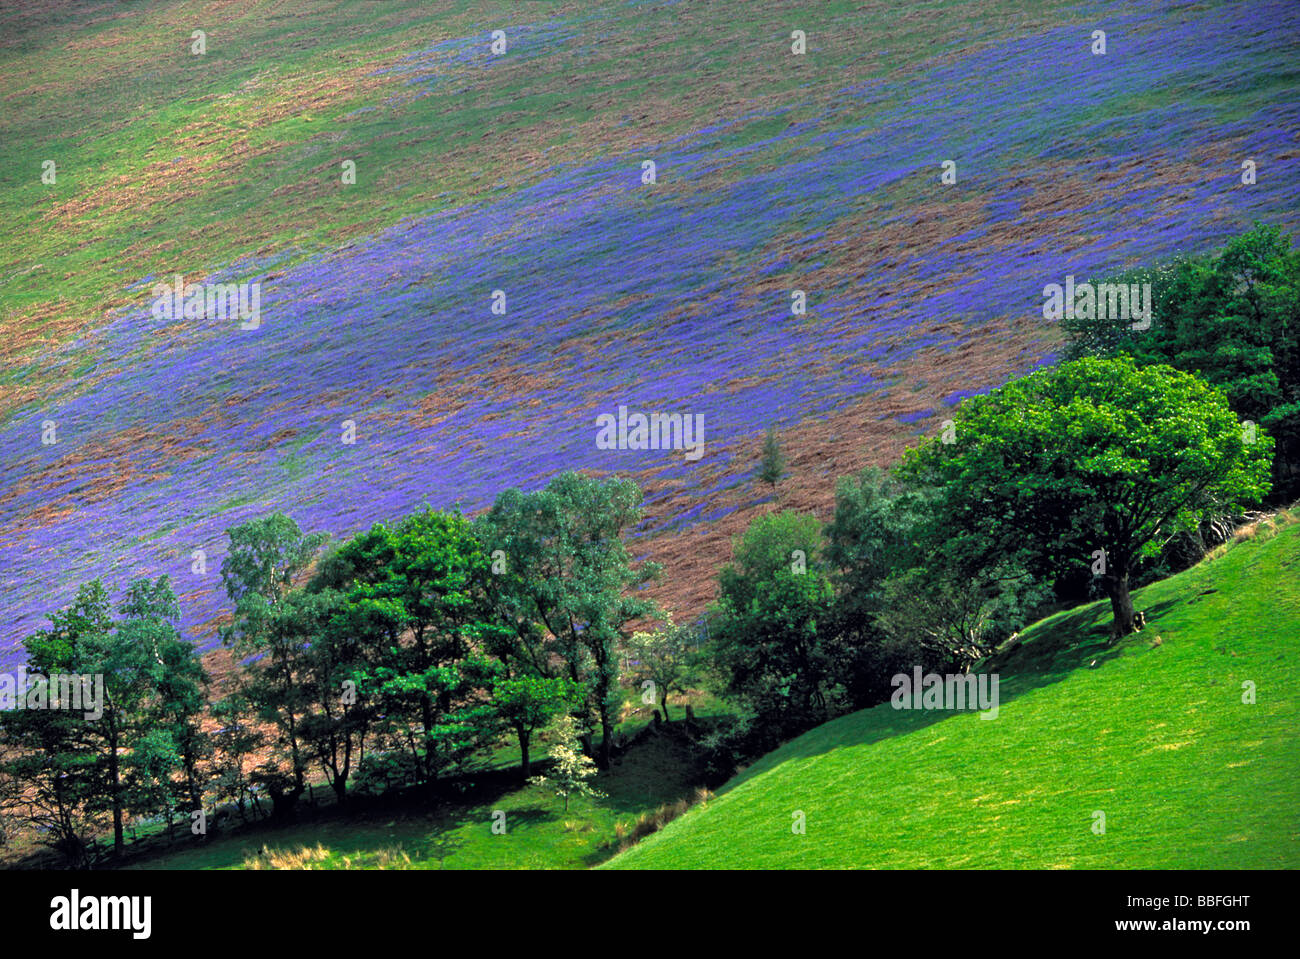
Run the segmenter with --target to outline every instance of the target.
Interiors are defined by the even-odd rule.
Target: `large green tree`
[[[328,654],[337,660],[336,671],[349,673],[361,697],[379,718],[376,731],[392,745],[408,749],[423,782],[433,783],[441,768],[482,746],[490,735],[491,717],[482,693],[490,675],[483,652],[497,627],[491,619],[487,594],[490,576],[489,561],[469,521],[459,513],[424,509],[389,525],[377,524],[327,556],[306,589],[314,593],[332,592],[337,596],[317,661]],[[354,727],[365,713],[353,712]],[[331,724],[313,723],[324,732]],[[337,722],[344,722],[343,712],[338,710]]]
[[[1158,266],[1134,269],[1114,278],[1114,282],[1152,285],[1152,315],[1149,329],[1136,328],[1127,318],[1080,316],[1062,321],[1071,338],[1066,350],[1066,359],[1127,353],[1143,365],[1166,364],[1197,375],[1222,389],[1235,412],[1267,429],[1277,442],[1273,473],[1274,495],[1287,503],[1300,494],[1300,250],[1292,248],[1290,238],[1275,227],[1258,224],[1211,255],[1181,258]]]
[[[363,753],[374,706],[369,679],[375,653],[365,643],[366,632],[354,628],[355,620],[339,592],[327,589],[314,591],[302,590],[290,594],[288,604],[308,641],[301,654],[301,682],[305,709],[298,729],[307,755],[318,764],[336,795],[339,805],[346,803],[348,778]]]
[[[1195,376],[1164,366],[1139,367],[1129,356],[1108,359],[1084,358],[1019,379],[985,396],[968,399],[956,412],[952,443],[936,438],[906,453],[900,470],[905,479],[940,490],[942,523],[934,527],[931,547],[951,569],[978,572],[1007,564],[1050,576],[1080,561],[1094,564],[1113,607],[1115,635],[1132,632],[1134,616],[1128,578],[1140,556],[1157,554],[1168,538],[1213,516],[1243,510],[1267,494],[1272,440],[1265,432],[1246,432],[1222,392]]]
[[[0,712],[0,727],[4,733],[4,751],[0,769],[5,781],[4,797],[7,812],[37,828],[40,835],[71,864],[81,867],[89,865],[89,842],[103,821],[103,805],[93,801],[105,794],[104,755],[95,749],[83,714],[62,710],[36,709],[6,709]],[[109,633],[114,626],[110,596],[100,580],[81,586],[72,605],[49,615],[51,625],[24,640],[29,672],[41,675],[60,672],[80,672],[84,649],[96,637]],[[22,689],[14,689],[10,695],[23,695]]]
[[[50,628],[32,635],[25,643],[29,676],[46,678],[44,706],[4,714],[5,743],[12,751],[5,764],[7,774],[20,783],[26,818],[50,830],[55,844],[75,862],[86,863],[85,838],[103,818],[112,823],[114,854],[123,851],[125,818],[132,812],[168,815],[182,796],[196,807],[202,802],[196,765],[207,749],[199,722],[204,676],[193,649],[179,636],[177,603],[166,577],[131,582],[115,616],[105,587],[97,580],[81,588],[73,605],[52,615]],[[52,708],[55,688],[65,697],[68,683],[47,681],[54,676],[88,678],[82,699],[98,698],[93,712]]]
[[[906,485],[894,474],[873,466],[838,481],[833,519],[826,529],[825,557],[836,591],[832,629],[839,649],[839,671],[850,704],[860,709],[887,700],[894,689],[889,678],[918,664],[931,665],[913,635],[904,635],[891,623],[882,626],[881,617],[896,611],[889,592],[907,571],[929,566],[933,559],[920,543],[919,529],[933,518],[934,491]]]
[[[745,701],[762,722],[787,731],[799,730],[828,718],[834,694],[840,683],[837,667],[838,651],[831,631],[833,588],[822,557],[821,525],[811,514],[783,511],[759,516],[734,543],[734,560],[719,572],[719,597],[711,621],[714,649],[731,694]]]
[[[273,723],[277,729],[276,750],[254,774],[256,781],[268,789],[276,816],[287,815],[306,788],[307,757],[302,746],[299,723],[309,706],[303,673],[312,631],[300,608],[288,603],[295,580],[307,570],[328,538],[324,533],[304,534],[293,520],[279,513],[248,521],[229,530],[229,549],[220,569],[225,588],[235,607],[232,624],[222,630],[222,642],[251,664],[241,675],[241,695],[261,720]]]
[[[492,694],[493,707],[503,723],[516,734],[521,754],[521,775],[527,779],[531,771],[531,743],[533,734],[550,723],[560,713],[571,710],[581,702],[583,697],[581,686],[569,679],[526,675],[499,678],[493,685]]]
[[[61,663],[57,658],[40,662],[41,670],[103,676],[104,693],[103,716],[84,722],[84,741],[98,758],[104,790],[89,799],[92,806],[106,808],[112,816],[115,855],[124,849],[124,817],[128,809],[128,776],[138,739],[151,730],[158,703],[158,689],[166,667],[159,650],[176,641],[174,621],[178,615],[175,597],[163,576],[156,584],[138,581],[131,586],[112,629],[84,634]]]
[[[204,788],[199,766],[212,754],[211,739],[202,727],[210,680],[195,646],[183,638],[176,624],[180,616],[179,605],[166,576],[150,581],[142,578],[129,584],[121,609],[125,619],[121,628],[127,633],[125,641],[147,652],[153,687],[147,718],[155,728],[154,743],[170,743],[182,779],[173,789],[184,802],[184,808],[191,812],[202,809]],[[166,745],[157,745],[157,751],[166,752]]]
[[[658,573],[659,567],[652,563],[632,564],[622,540],[623,533],[641,519],[641,492],[633,482],[616,478],[600,480],[569,471],[554,478],[543,490],[525,494],[513,488],[503,492],[480,522],[480,537],[494,560],[493,592],[499,621],[511,634],[496,641],[497,654],[508,660],[529,664],[536,675],[565,676],[588,691],[588,712],[597,715],[603,735],[599,758],[602,767],[610,761],[617,704],[619,649],[630,636],[629,623],[655,613],[655,605],[634,591]]]

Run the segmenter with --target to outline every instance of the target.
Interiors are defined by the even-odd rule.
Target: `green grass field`
[[[1293,664],[1300,649],[1300,525],[1293,522],[1274,534],[1270,528],[1187,571],[1135,593],[1136,606],[1148,613],[1147,629],[1108,649],[1109,605],[1097,603],[1054,615],[1025,632],[1022,646],[999,663],[1001,710],[992,722],[971,714],[894,710],[889,703],[827,723],[768,755],[733,779],[716,796],[608,863],[616,868],[1295,868],[1300,865],[1300,759],[1294,736],[1300,721],[1300,679]],[[791,830],[796,810],[806,815],[805,835]],[[1255,683],[1255,704],[1242,703],[1246,682]],[[1105,834],[1094,833],[1094,812],[1105,813]]]

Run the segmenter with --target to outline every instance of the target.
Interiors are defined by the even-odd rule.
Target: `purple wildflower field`
[[[297,263],[282,251],[211,266],[205,281],[261,283],[261,327],[247,331],[224,319],[155,319],[150,289],[171,276],[139,276],[128,288],[138,304],[40,357],[53,391],[0,422],[0,659],[16,664],[22,639],[95,574],[117,588],[133,577],[169,573],[181,599],[184,629],[206,650],[227,607],[218,574],[228,527],[276,509],[341,538],[421,505],[481,510],[505,487],[537,488],[563,468],[635,476],[647,491],[647,519],[632,552],[662,559],[671,542],[754,504],[736,489],[754,475],[762,432],[849,417],[886,420],[902,436],[933,429],[955,403],[998,385],[1006,370],[979,362],[979,351],[995,337],[1018,373],[1052,362],[1058,339],[1041,315],[1043,285],[1215,247],[1257,219],[1298,226],[1300,101],[1251,92],[1260,78],[1294,76],[1300,5],[1282,2],[1179,7],[1142,1],[1105,10],[1110,51],[1095,58],[1077,22],[967,49],[943,49],[909,76],[855,82],[693,131],[656,148],[541,168],[525,186],[505,185],[468,206],[412,212],[399,223]],[[595,417],[619,408],[703,414],[705,456],[597,449]],[[377,111],[457,80],[457,71],[490,71],[478,36],[401,54],[385,72]],[[600,24],[581,16],[511,28],[519,56],[586,49]],[[912,396],[928,357],[959,352],[970,361]],[[807,315],[791,315],[791,290],[807,291]],[[58,423],[58,445],[38,443],[44,420]],[[957,162],[958,183],[939,185],[943,160]],[[1241,185],[1244,158],[1259,164],[1258,183]],[[734,134],[756,122],[773,132],[755,141]],[[206,551],[207,575],[191,573],[192,550]],[[828,496],[846,460],[820,474]],[[495,289],[508,295],[505,315],[490,311]],[[339,442],[345,420],[356,422],[356,444]],[[656,184],[641,183],[644,159],[656,162]]]

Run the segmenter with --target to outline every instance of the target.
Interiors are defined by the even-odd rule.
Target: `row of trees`
[[[275,726],[276,756],[260,775],[277,807],[289,808],[303,791],[310,765],[318,765],[341,799],[356,767],[385,783],[429,784],[493,742],[503,727],[515,734],[527,776],[532,735],[560,712],[574,712],[585,729],[600,728],[599,747],[584,733],[586,750],[608,764],[617,719],[619,647],[629,638],[628,623],[656,612],[649,602],[626,594],[658,572],[653,564],[632,565],[621,540],[624,530],[639,519],[641,493],[633,483],[617,479],[599,481],[568,472],[535,494],[508,489],[479,521],[426,508],[391,525],[378,524],[322,557],[305,585],[289,588],[322,544],[319,537],[305,535],[283,515],[252,522],[235,531],[222,574],[236,611],[225,638],[242,658],[261,657],[260,667],[246,671],[240,694],[262,720]]]
[[[840,482],[833,521],[824,528],[813,516],[786,510],[759,516],[734,545],[734,560],[719,573],[719,598],[712,610],[713,656],[730,695],[744,704],[762,732],[760,748],[847,709],[866,707],[889,698],[889,677],[918,665],[941,671],[967,671],[1089,573],[1111,606],[1115,638],[1134,631],[1131,578],[1144,558],[1157,557],[1172,539],[1217,518],[1232,517],[1263,501],[1270,489],[1271,436],[1242,424],[1224,393],[1190,373],[1120,357],[1086,358],[1038,372],[962,404],[942,436],[923,442],[888,473],[874,468]]]
[[[967,671],[1018,629],[1059,601],[1083,599],[1094,591],[1110,599],[1115,638],[1134,630],[1135,613],[1130,593],[1135,577],[1169,571],[1170,556],[1199,557],[1194,549],[1174,549],[1260,504],[1291,502],[1300,490],[1300,255],[1275,228],[1257,226],[1216,254],[1123,274],[1116,282],[1153,284],[1151,328],[1138,331],[1122,318],[1066,320],[1068,361],[962,403],[939,436],[924,442],[888,472],[873,468],[839,482],[834,519],[824,528],[810,515],[782,511],[759,517],[734,544],[734,560],[719,573],[719,599],[712,609],[712,657],[728,693],[747,707],[751,720],[738,728],[758,750],[840,711],[885,701],[890,676],[916,666]],[[784,463],[769,432],[759,478],[774,484]]]
[[[621,702],[619,663],[632,638],[631,625],[658,613],[635,589],[659,572],[657,565],[630,561],[621,537],[640,517],[641,492],[632,482],[566,473],[533,494],[508,489],[479,520],[426,508],[390,524],[380,524],[336,546],[279,514],[235,526],[220,573],[234,613],[221,638],[242,665],[231,690],[208,707],[208,682],[192,645],[180,638],[176,600],[166,579],[133,582],[115,620],[103,584],[92,583],[42,631],[25,641],[31,671],[103,674],[109,692],[102,720],[50,709],[3,713],[2,801],[9,814],[37,825],[51,843],[82,862],[88,837],[112,815],[115,849],[121,851],[126,816],[188,818],[210,801],[243,805],[249,796],[267,796],[274,816],[289,816],[312,776],[323,775],[342,802],[353,784],[370,792],[405,785],[428,786],[510,734],[518,744],[527,777],[534,733],[560,715],[573,717],[586,753],[608,764]],[[652,663],[661,637],[650,632],[637,639]]]
[[[585,753],[608,764],[621,693],[620,659],[631,655],[658,692],[663,713],[695,663],[693,636],[636,593],[659,568],[630,562],[621,537],[640,518],[640,492],[633,483],[569,473],[534,494],[508,489],[480,519],[426,509],[332,547],[279,514],[233,528],[221,575],[235,612],[222,638],[243,664],[233,690],[211,705],[200,659],[177,631],[178,605],[166,578],[132,582],[115,613],[102,583],[94,582],[25,644],[32,673],[100,674],[107,684],[103,715],[96,722],[66,711],[33,709],[3,713],[0,801],[75,860],[84,859],[85,837],[110,819],[118,851],[127,816],[187,817],[211,801],[243,802],[255,791],[270,798],[274,815],[289,815],[312,775],[322,774],[343,802],[353,781],[366,791],[432,783],[512,733],[527,777],[534,733],[560,715],[576,720]],[[735,543],[733,561],[721,568],[705,658],[722,692],[744,706],[759,749],[841,711],[887,700],[890,676],[913,668],[967,670],[1051,601],[1080,569],[1092,571],[1111,602],[1117,636],[1134,628],[1128,579],[1141,557],[1156,555],[1173,536],[1261,501],[1269,491],[1271,436],[1245,429],[1222,392],[1191,374],[1122,357],[1071,361],[963,403],[941,437],[923,443],[890,472],[872,468],[839,483],[834,520],[825,528],[811,515],[788,511],[761,515]],[[657,631],[630,631],[657,618],[667,623]]]

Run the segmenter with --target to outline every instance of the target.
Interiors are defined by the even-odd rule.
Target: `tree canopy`
[[[1133,630],[1133,612],[1128,593],[1128,576],[1138,556],[1154,554],[1176,532],[1193,527],[1209,516],[1243,510],[1267,494],[1272,441],[1266,432],[1245,430],[1222,392],[1195,376],[1164,366],[1140,367],[1127,355],[1108,360],[1084,358],[1013,381],[988,395],[968,400],[956,411],[954,443],[934,439],[905,454],[901,475],[940,490],[943,524],[932,545],[957,568],[974,571],[1017,560],[1033,571],[1058,574],[1066,564],[1095,563],[1113,607],[1117,634]]]

